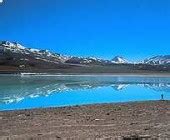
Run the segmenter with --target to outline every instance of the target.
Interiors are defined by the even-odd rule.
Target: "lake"
[[[156,100],[160,100],[164,99],[166,100],[170,100],[170,77],[160,76],[156,77],[156,76],[111,76],[100,76],[96,75],[92,76],[77,76],[48,75],[44,75],[40,76],[36,75],[29,76],[11,75],[0,75],[0,110],[8,110],[25,109],[45,107],[55,107],[66,106],[91,104],[102,103],[113,103],[124,102],[139,101]]]

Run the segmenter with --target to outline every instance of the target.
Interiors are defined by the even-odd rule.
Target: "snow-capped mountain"
[[[81,57],[67,56],[56,53],[51,52],[47,50],[42,50],[30,48],[27,48],[20,44],[16,42],[2,41],[0,43],[0,57],[4,56],[5,57],[10,57],[11,59],[16,61],[22,64],[27,62],[28,63],[45,63],[43,62],[58,64],[82,64],[86,65],[91,64],[95,64],[99,65],[101,64],[105,64],[112,63],[108,60],[105,60],[93,57]]]
[[[66,63],[81,64],[105,64],[112,63],[108,60],[105,60],[93,57],[85,57],[87,58],[81,57],[69,57],[71,58],[67,60]]]
[[[37,49],[27,48],[16,42],[15,42],[4,41],[0,42],[0,49],[1,57],[3,53],[4,55],[5,56],[12,57],[17,60],[18,59],[20,59],[22,61],[30,61],[32,60],[33,62],[33,59],[36,60],[44,61],[49,62],[57,63],[61,62],[65,62],[68,58],[56,53],[53,53],[47,50],[41,50]]]
[[[154,71],[159,72],[161,71],[168,72],[170,71],[170,65],[164,66],[163,64],[169,64],[170,62],[169,55],[165,56],[153,57],[155,58],[148,59],[143,63],[134,64],[119,56],[114,57],[112,60],[106,60],[98,58],[92,57],[85,57],[67,56],[57,53],[46,50],[42,50],[38,49],[28,48],[16,42],[2,41],[0,41],[0,73],[21,73],[25,72],[30,73],[30,72],[35,73],[51,73],[49,72],[56,73],[126,73],[130,72],[130,73]],[[160,64],[162,65],[150,65],[152,64]]]
[[[121,64],[126,63],[128,63],[127,60],[120,56],[118,56],[114,57],[111,61],[113,63]]]
[[[145,65],[146,64],[159,65],[165,65],[170,64],[170,55],[163,55],[165,56],[161,55],[159,56],[157,56],[144,60]]]

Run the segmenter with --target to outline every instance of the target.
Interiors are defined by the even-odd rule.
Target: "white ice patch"
[[[31,52],[39,52],[41,50],[35,49],[30,49]]]
[[[16,44],[19,49],[27,49],[25,47],[19,44]]]

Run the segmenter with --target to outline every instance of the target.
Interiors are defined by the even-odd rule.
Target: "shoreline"
[[[84,107],[97,106],[101,106],[105,105],[103,106],[112,105],[118,106],[121,105],[125,105],[138,104],[142,104],[152,102],[169,102],[170,104],[170,100],[163,100],[159,99],[161,100],[151,100],[137,101],[133,101],[121,102],[105,103],[96,103],[86,104],[74,105],[58,106],[45,107],[29,108],[23,109],[25,108],[10,110],[0,110],[0,113],[7,112],[16,112],[20,111],[18,112],[22,111],[20,112],[25,111],[33,111],[42,110],[46,110],[61,109],[73,108],[80,107]]]
[[[11,73],[3,74],[5,73],[0,73],[0,76],[12,75],[17,76],[140,76],[155,77],[170,77],[170,73],[54,73],[56,74],[52,73],[19,73],[13,74],[15,73]]]
[[[0,111],[0,138],[12,138],[16,139],[29,138],[38,138],[45,139],[52,138],[50,139],[57,138],[59,139],[64,138],[82,139],[89,138],[93,139],[96,138],[128,138],[132,137],[145,138],[170,138],[169,130],[170,128],[170,109],[170,100],[163,100],[161,101],[143,101],[137,102],[115,103],[100,104],[88,105],[75,106],[61,107],[41,108],[21,110],[11,111]]]

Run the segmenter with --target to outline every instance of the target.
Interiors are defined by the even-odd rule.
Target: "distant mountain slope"
[[[170,55],[163,55],[165,56],[159,55],[161,56],[157,56],[144,60],[145,65],[146,64],[152,64],[163,65],[167,65],[168,64],[169,66],[170,62]]]
[[[16,59],[20,59],[22,61],[29,61],[31,59],[40,60],[48,62],[53,62],[57,63],[61,62],[65,62],[68,58],[56,53],[53,53],[47,50],[41,50],[29,48],[27,48],[18,43],[15,42],[4,41],[0,42],[0,47],[1,57],[2,55],[3,54],[10,57],[11,55],[11,57],[15,57]]]
[[[66,60],[66,63],[80,64],[84,64],[88,65],[93,64],[99,65],[104,64],[111,64],[111,61],[107,60],[105,60],[93,57],[89,57],[85,58],[81,57],[70,57],[70,59]]]

